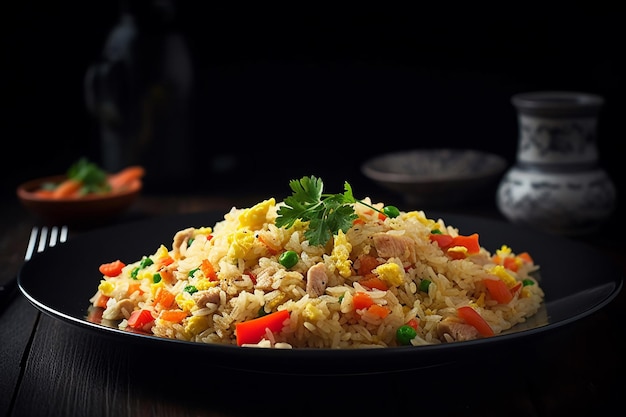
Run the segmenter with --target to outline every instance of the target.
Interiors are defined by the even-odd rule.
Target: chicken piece
[[[111,306],[106,308],[102,315],[102,318],[108,320],[117,320],[129,317],[133,310],[134,306],[134,302],[129,299],[123,299]]]
[[[438,324],[437,329],[440,338],[446,333],[456,341],[464,341],[476,339],[479,337],[479,333],[477,329],[470,325],[463,323],[458,322],[450,318],[446,318]]]
[[[207,303],[219,304],[220,300],[220,288],[216,287],[213,287],[206,290],[199,291],[192,296],[197,305],[201,308],[206,307]]]
[[[185,254],[188,244],[189,239],[192,237],[195,230],[193,227],[191,227],[177,232],[174,237],[172,246],[174,253],[177,258],[181,255]]]
[[[374,246],[379,257],[387,258],[396,257],[403,261],[408,261],[412,263],[416,262],[416,256],[414,244],[411,238],[404,236],[397,235],[386,233],[377,233],[372,236]]]
[[[308,295],[314,298],[324,294],[328,281],[325,264],[320,262],[310,268],[307,272],[307,276],[306,291]]]

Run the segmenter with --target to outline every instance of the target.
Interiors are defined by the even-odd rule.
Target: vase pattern
[[[597,164],[598,156],[596,135],[599,109],[603,102],[602,98],[584,93],[556,92],[538,92],[515,95],[512,100],[518,111],[519,134],[516,162],[504,175],[498,187],[496,201],[501,213],[512,222],[526,225],[548,232],[564,235],[586,234],[594,231],[608,219],[615,209],[616,189],[609,175]]]

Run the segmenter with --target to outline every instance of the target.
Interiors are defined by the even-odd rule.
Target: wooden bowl
[[[56,199],[54,200],[38,196],[33,192],[40,188],[42,184],[51,182],[58,183],[65,179],[65,175],[57,175],[30,180],[19,185],[16,191],[22,205],[47,225],[67,225],[71,227],[90,227],[104,225],[124,213],[134,202],[140,194],[142,187],[142,181],[138,179],[134,181],[124,190],[102,194],[92,194],[81,197]]]

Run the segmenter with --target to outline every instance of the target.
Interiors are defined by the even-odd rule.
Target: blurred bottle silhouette
[[[85,77],[85,97],[87,107],[98,123],[102,167],[112,173],[128,165],[141,164],[147,169],[144,184],[147,191],[159,191],[178,183],[189,175],[193,164],[189,161],[192,130],[191,117],[191,103],[193,84],[193,71],[190,53],[184,37],[176,27],[174,0],[123,0],[120,4],[120,19],[108,36],[100,59],[88,68]]]

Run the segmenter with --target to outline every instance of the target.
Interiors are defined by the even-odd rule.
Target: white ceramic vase
[[[616,189],[610,177],[598,164],[598,153],[596,141],[598,117],[605,100],[600,96],[578,92],[556,91],[541,91],[516,94],[511,99],[517,111],[519,132],[516,162],[504,175],[498,187],[496,199],[499,210],[508,220],[552,233],[564,235],[579,235],[595,231],[609,218],[615,209]]]

